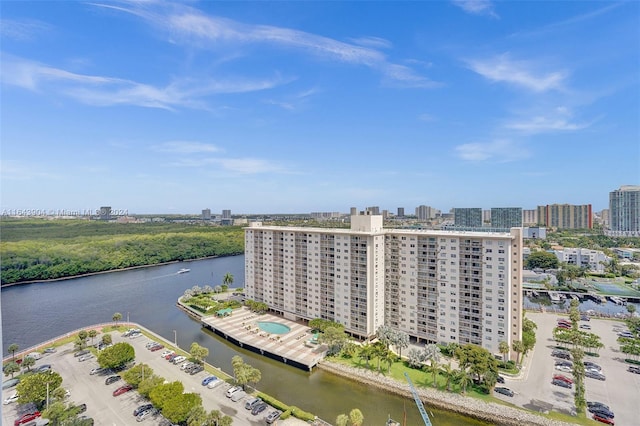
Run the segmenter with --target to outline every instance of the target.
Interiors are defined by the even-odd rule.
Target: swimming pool
[[[271,334],[276,334],[280,335],[285,334],[291,331],[290,327],[280,323],[263,321],[257,323],[259,328],[264,331]]]

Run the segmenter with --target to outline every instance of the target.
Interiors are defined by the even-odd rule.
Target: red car
[[[164,348],[164,346],[162,345],[155,345],[157,346],[153,346],[150,350],[150,351],[154,352]]]
[[[602,416],[600,416],[596,414],[594,414],[593,417],[594,420],[610,425],[615,425],[614,420],[614,419]]]
[[[32,421],[37,418],[41,416],[41,412],[37,411],[32,413],[27,413],[23,415],[14,421],[14,426],[19,426],[25,423]]]
[[[133,386],[129,385],[125,385],[118,388],[114,391],[113,392],[113,397],[118,396],[132,390],[133,388]]]
[[[570,384],[573,384],[573,380],[563,375],[557,374],[553,376],[554,381],[555,380],[559,380],[564,381]]]

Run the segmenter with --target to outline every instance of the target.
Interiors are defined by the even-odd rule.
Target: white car
[[[160,356],[164,358],[164,357],[168,356],[168,355],[173,353],[173,351],[169,350],[165,350]]]
[[[174,359],[172,362],[177,365],[187,359],[186,358],[185,356],[179,356],[175,358]]]
[[[222,384],[224,381],[220,379],[216,378],[216,379],[211,381],[207,384],[207,388],[212,389]]]
[[[19,397],[17,393],[14,393],[14,394],[5,399],[3,402],[4,405],[7,405],[16,401]]]
[[[78,358],[78,361],[81,362],[94,358],[92,354],[87,354]]]
[[[556,365],[556,367],[555,368],[560,371],[571,373],[572,372],[572,368],[566,365]]]
[[[242,390],[242,388],[237,386],[236,386],[229,388],[226,393],[227,398],[231,398],[235,393],[243,391]]]

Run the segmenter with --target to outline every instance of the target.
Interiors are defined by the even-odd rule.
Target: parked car
[[[89,374],[92,375],[100,374],[107,371],[107,369],[99,367],[97,367],[90,370]]]
[[[594,409],[593,411],[589,411],[593,414],[597,415],[601,417],[605,417],[613,419],[615,417],[614,413],[610,410],[603,407],[599,407],[601,408]]]
[[[497,383],[503,384],[505,383],[505,379],[502,376],[498,375],[497,378]]]
[[[93,355],[89,353],[89,354],[84,355],[79,357],[78,360],[80,362],[82,362],[93,358]]]
[[[14,394],[6,398],[3,402],[4,405],[7,405],[12,403],[16,401],[19,397],[18,393],[16,391]]]
[[[147,343],[146,343],[145,347],[148,349],[149,349],[154,346],[159,344],[159,343],[155,341],[151,341]]]
[[[193,362],[184,362],[180,367],[181,370],[185,370],[195,365]]]
[[[165,358],[168,355],[173,353],[174,352],[170,350],[166,350],[162,352],[160,356],[161,357]]]
[[[581,329],[590,330],[591,328],[591,326],[587,324],[580,324],[579,327]]]
[[[79,351],[74,353],[74,357],[80,357],[91,353],[90,352],[89,350],[81,350]]]
[[[591,370],[585,370],[585,377],[593,378],[599,380],[604,381],[606,380],[606,376],[599,372]]]
[[[618,335],[619,337],[628,338],[632,338],[635,336],[629,331],[622,331],[624,332],[619,332]]]
[[[561,380],[571,384],[573,384],[573,380],[570,378],[560,374],[557,374],[553,376],[553,380]]]
[[[152,404],[148,403],[150,404],[145,404],[138,407],[133,411],[133,416],[137,417],[137,416],[143,412],[152,408],[153,408],[153,404]]]
[[[124,385],[113,391],[113,397],[118,396],[130,391],[133,389],[133,386],[129,385]]]
[[[215,378],[215,380],[210,381],[207,386],[210,389],[212,389],[224,383],[224,381],[217,378]]]
[[[555,350],[553,351],[552,352],[552,356],[558,358],[569,360],[571,359],[571,355],[569,352],[561,350]]]
[[[201,383],[203,385],[201,386],[206,386],[211,382],[218,379],[217,378],[216,376],[208,376],[204,378]]]
[[[105,385],[108,385],[116,382],[120,380],[122,376],[116,375],[112,376],[111,376],[105,379]]]
[[[240,391],[233,393],[230,398],[233,402],[236,402],[247,396],[247,393],[245,391],[241,390]]]
[[[585,321],[590,321],[590,317],[586,315],[582,315],[580,318],[580,320]]]
[[[246,401],[245,405],[245,409],[250,410],[252,410],[255,406],[256,405],[263,401],[262,400],[261,398],[254,398],[247,401]]]
[[[636,374],[640,374],[640,367],[630,366],[629,366],[627,370],[628,371]]]
[[[47,354],[55,353],[57,352],[56,348],[52,347],[51,347],[44,349],[44,351],[43,352]]]
[[[610,407],[607,405],[603,403],[594,401],[591,401],[587,402],[588,411],[591,412],[600,408],[603,408],[607,410],[610,410]]]
[[[171,353],[166,356],[165,357],[166,360],[170,362],[172,362],[176,357],[177,359],[178,355],[174,353]]]
[[[573,371],[572,368],[566,365],[556,365],[555,369],[561,371],[565,372],[570,373]]]
[[[16,378],[12,379],[10,379],[3,382],[2,385],[2,389],[8,389],[15,386],[20,383],[20,379]]]
[[[278,410],[274,410],[268,414],[266,418],[266,422],[267,424],[271,424],[277,420],[281,415],[282,413],[282,411]]]
[[[603,369],[600,366],[592,362],[586,361],[582,363],[586,369],[594,370],[599,372]]]
[[[610,425],[615,425],[615,423],[613,419],[612,418],[602,417],[596,414],[594,414],[593,417],[594,420]]]
[[[563,380],[553,379],[552,382],[553,385],[555,385],[566,388],[570,389],[572,388],[572,384],[568,382]]]
[[[229,399],[234,393],[242,391],[242,388],[238,386],[233,386],[226,391],[226,395]]]
[[[37,418],[41,417],[41,413],[39,411],[35,411],[30,413],[26,413],[21,416],[14,421],[14,426],[19,426],[34,420]]]
[[[514,392],[508,388],[504,387],[495,387],[494,390],[496,392],[507,396],[512,397],[514,396]]]
[[[157,413],[157,410],[153,408],[151,408],[144,411],[137,416],[136,417],[136,421],[139,422],[143,421],[147,418]]]
[[[204,368],[203,366],[198,364],[199,365],[196,365],[192,368],[191,368],[189,373],[192,375],[194,375],[204,370]]]
[[[164,348],[164,345],[159,344],[159,345],[154,346],[150,348],[150,351],[154,352],[160,350]]]
[[[50,371],[52,367],[50,364],[43,364],[35,369],[35,371],[36,373]]]
[[[263,402],[261,402],[252,408],[251,413],[254,416],[259,414],[265,410],[266,410],[267,406],[267,404]]]
[[[172,361],[172,362],[177,365],[187,359],[186,358],[185,356],[177,356]]]

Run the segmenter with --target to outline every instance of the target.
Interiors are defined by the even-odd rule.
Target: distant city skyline
[[[548,204],[592,205],[594,213],[609,208],[609,193],[624,185],[640,184],[640,68],[640,2],[504,2],[455,0],[424,2],[137,2],[3,2],[1,22],[0,203],[2,210],[94,211],[108,204],[116,214],[200,214],[207,208],[216,216],[229,209],[233,214],[339,212],[375,206],[393,213],[401,206],[409,216],[422,204],[446,212],[453,208],[521,207],[527,211]]]

